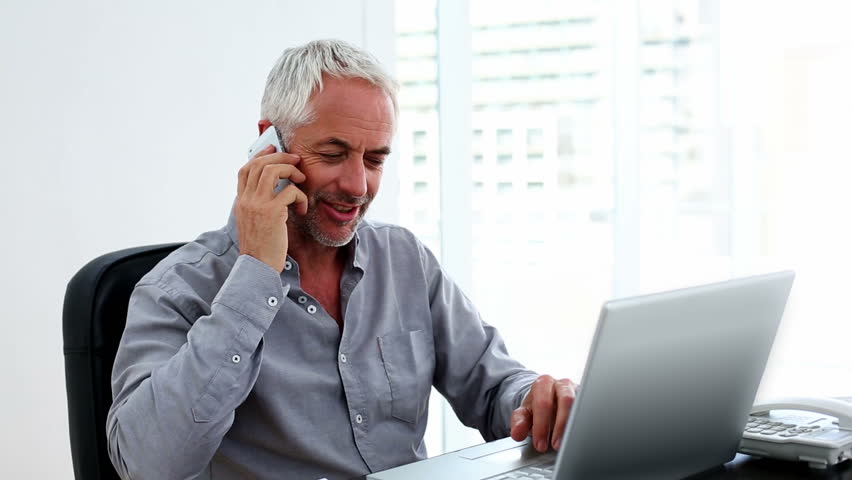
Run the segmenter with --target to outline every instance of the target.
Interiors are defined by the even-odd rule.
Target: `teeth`
[[[332,205],[332,206],[335,210],[340,212],[343,213],[347,213],[352,211],[354,207],[344,207],[336,205]]]

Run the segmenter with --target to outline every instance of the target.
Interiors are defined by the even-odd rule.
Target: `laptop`
[[[508,438],[472,447],[369,475],[367,479],[384,480],[549,478],[559,480],[588,479],[673,479],[688,476],[731,461],[735,455],[793,283],[794,272],[786,271],[671,291],[610,301],[603,306],[582,379],[559,452],[536,453],[528,439],[520,443]]]

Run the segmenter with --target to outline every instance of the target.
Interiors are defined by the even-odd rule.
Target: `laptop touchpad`
[[[478,456],[475,452],[469,452],[473,455],[463,455],[460,457],[470,460],[484,461],[490,463],[504,465],[511,468],[519,468],[530,464],[539,463],[554,455],[551,453],[542,454],[536,451],[532,446],[525,444],[510,446],[502,450],[489,452],[479,452]]]

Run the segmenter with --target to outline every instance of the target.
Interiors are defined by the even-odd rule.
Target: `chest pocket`
[[[434,369],[434,346],[430,335],[422,330],[415,331],[400,332],[378,337],[378,341],[384,367],[390,387],[392,400],[391,411],[392,416],[406,422],[415,423],[427,409]]]

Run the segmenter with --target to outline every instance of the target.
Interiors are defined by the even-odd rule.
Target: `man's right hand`
[[[293,184],[302,182],[307,178],[296,166],[300,160],[300,156],[274,151],[274,147],[270,146],[260,152],[239,170],[238,194],[235,209],[241,254],[248,254],[269,265],[280,273],[284,269],[288,248],[287,222],[290,204],[296,204],[297,213],[303,215],[307,214],[308,202],[306,195]],[[280,179],[288,179],[292,182],[276,195],[274,191]]]

